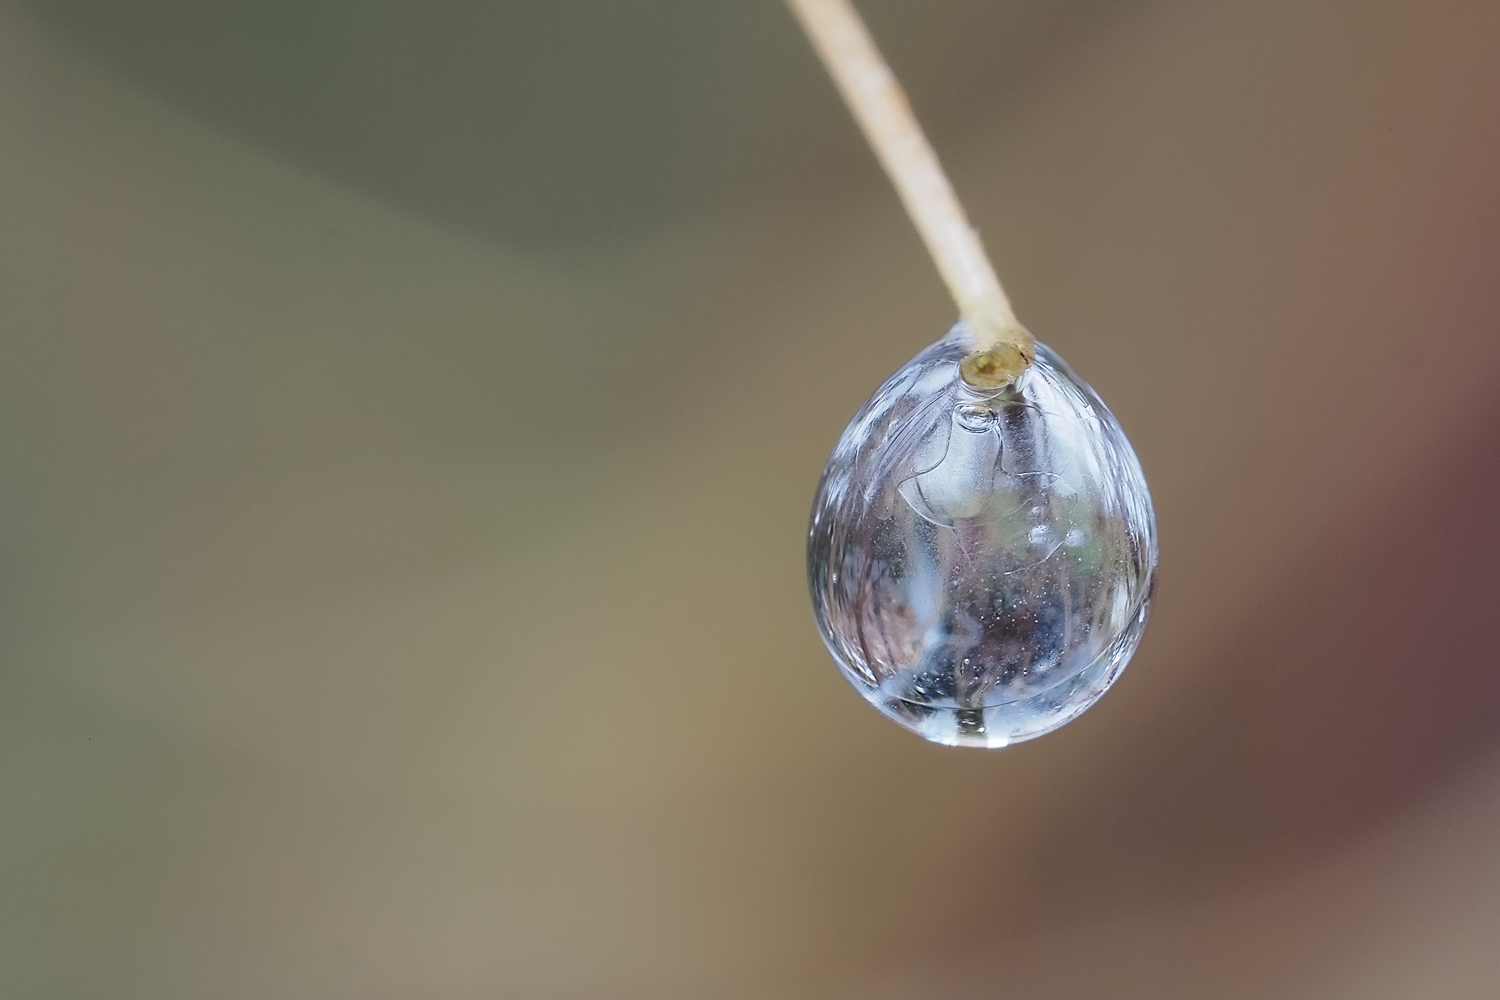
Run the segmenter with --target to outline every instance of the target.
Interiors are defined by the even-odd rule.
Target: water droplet
[[[848,680],[886,716],[935,742],[996,747],[1041,735],[1073,719],[1102,695],[1134,652],[1147,619],[1157,559],[1154,518],[1144,475],[1118,423],[1090,389],[1052,351],[1039,344],[1035,363],[1009,389],[983,397],[959,379],[958,367],[972,345],[961,323],[890,378],[852,420],[830,458],[815,503],[807,557],[815,611],[825,642]]]

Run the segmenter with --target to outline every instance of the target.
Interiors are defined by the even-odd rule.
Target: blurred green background
[[[882,378],[946,328],[952,308],[897,203],[791,18],[778,2],[33,1],[0,3],[0,996],[429,998],[1492,997],[1500,994],[1500,653],[1500,187],[1500,6],[1480,0],[862,2],[1028,324],[1100,390],[1134,439],[1156,496],[1164,556],[1158,604],[1142,650],[1113,692],[1078,722],[1047,738],[994,754],[929,747],[876,716],[842,681],[818,641],[805,595],[802,540],[816,477],[843,424]]]

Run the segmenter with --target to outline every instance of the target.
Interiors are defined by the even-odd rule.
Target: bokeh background
[[[1164,558],[1154,619],[1135,662],[1101,704],[1058,734],[998,753],[930,747],[878,717],[844,684],[818,642],[804,591],[804,523],[819,470],[842,426],[878,381],[946,328],[952,309],[896,201],[790,17],[776,0],[481,0],[412,4],[333,0],[9,0],[0,7],[0,994],[7,997],[608,998],[1495,998],[1500,985],[1500,6],[1488,0],[866,0],[862,5],[981,230],[1024,320],[1101,391],[1132,436],[1154,488]]]

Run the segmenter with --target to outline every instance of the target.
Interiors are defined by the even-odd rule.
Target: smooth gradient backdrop
[[[845,422],[881,379],[948,326],[953,310],[892,194],[790,16],[776,0],[375,3],[352,0],[10,0],[0,6],[0,994],[6,997],[711,1000],[1494,998],[1500,989],[1500,24],[1492,0],[867,0],[861,6],[912,96],[1026,323],[1091,381],[1120,416],[1151,478],[1163,546],[1158,602],[1140,653],[1111,694],[1066,730],[999,753],[930,747],[878,717],[842,681],[816,637],[803,582],[806,515],[821,466]]]

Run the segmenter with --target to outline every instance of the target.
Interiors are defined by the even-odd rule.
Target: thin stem
[[[987,387],[1009,384],[1034,359],[1034,340],[1018,322],[976,232],[971,226],[934,152],[915,119],[906,96],[849,0],[787,0],[845,99],[892,182],[976,340],[976,350],[964,364],[964,378],[972,383]]]

